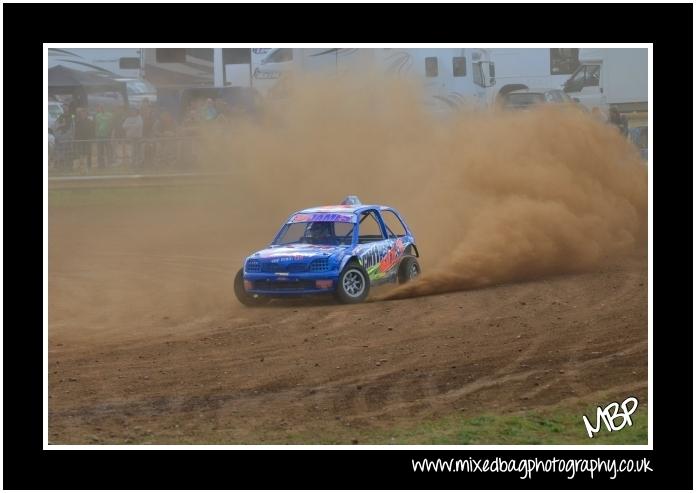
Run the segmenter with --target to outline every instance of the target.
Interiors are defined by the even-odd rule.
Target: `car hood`
[[[328,257],[336,254],[340,254],[348,250],[351,246],[345,245],[336,246],[320,245],[296,244],[298,245],[291,245],[270,247],[256,252],[248,258],[267,259],[288,258],[288,260],[305,260],[310,258],[323,257]]]

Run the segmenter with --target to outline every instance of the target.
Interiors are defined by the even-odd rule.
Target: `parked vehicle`
[[[610,49],[580,49],[580,66],[564,85],[564,91],[589,109],[598,108],[607,114],[611,107],[615,107],[620,113],[639,112],[647,112],[648,104],[648,50],[644,48],[614,48]]]
[[[560,89],[538,88],[534,89],[524,89],[512,91],[502,96],[502,103],[504,108],[509,109],[522,109],[541,104],[574,104],[574,101]]]
[[[99,92],[97,93],[90,93],[86,95],[88,111],[92,114],[94,114],[99,106],[102,106],[111,110],[115,110],[123,108],[126,104],[126,102],[121,94],[117,92]],[[133,104],[129,97],[128,104],[131,105]]]
[[[468,104],[487,106],[491,100],[492,88],[496,82],[495,67],[488,56],[488,50],[475,48],[443,49],[414,49],[390,48],[368,49],[307,49],[277,48],[269,51],[254,72],[254,79],[267,81],[271,79],[280,80],[291,73],[299,71],[306,73],[311,72],[340,76],[353,72],[358,68],[376,68],[387,76],[415,78],[422,83],[424,102],[427,108],[454,110]]]
[[[564,86],[564,91],[571,97],[589,109],[613,123],[620,121],[623,134],[647,135],[648,119],[648,48],[612,48],[610,49],[580,49],[580,66]],[[641,139],[636,137],[642,156],[647,160],[647,139]],[[633,129],[644,129],[639,131],[633,131]]]
[[[64,112],[63,106],[61,102],[57,101],[48,101],[48,128],[55,129],[55,124],[58,119]]]
[[[155,104],[157,101],[157,89],[149,82],[143,79],[133,78],[118,78],[114,80],[126,83],[129,103],[131,106],[140,107],[144,99],[148,99],[150,103]]]
[[[242,304],[253,306],[267,302],[270,298],[296,295],[333,294],[343,303],[357,303],[367,299],[371,286],[391,282],[406,283],[420,274],[419,256],[414,237],[403,218],[394,208],[381,205],[364,205],[354,196],[350,196],[339,205],[320,206],[295,212],[287,220],[268,247],[258,251],[246,258],[234,281],[235,295]]]

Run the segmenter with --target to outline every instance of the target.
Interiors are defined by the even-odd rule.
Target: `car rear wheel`
[[[269,302],[269,298],[247,292],[244,286],[243,269],[240,269],[235,277],[234,284],[234,291],[237,298],[240,302],[246,306],[257,306],[265,304]]]
[[[338,284],[336,290],[336,297],[343,303],[358,303],[363,301],[368,297],[370,288],[370,280],[368,275],[364,268],[357,262],[350,262],[345,266],[338,279]]]
[[[399,268],[398,276],[399,284],[402,284],[410,281],[414,279],[420,275],[421,271],[418,261],[415,257],[405,257],[401,262]]]

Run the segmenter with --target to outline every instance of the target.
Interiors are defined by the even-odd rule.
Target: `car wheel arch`
[[[408,256],[409,255],[418,258],[420,257],[418,249],[415,243],[411,243],[405,248],[404,252],[404,256]]]
[[[362,266],[362,263],[357,255],[346,255],[342,260],[339,268],[339,272],[342,272],[346,265],[351,262],[354,261],[356,262]]]

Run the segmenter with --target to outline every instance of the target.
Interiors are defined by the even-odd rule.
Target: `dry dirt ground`
[[[345,306],[326,300],[284,302],[253,310],[239,305],[232,295],[232,280],[242,258],[262,237],[269,238],[277,224],[259,232],[225,228],[238,212],[233,208],[215,215],[206,210],[132,207],[107,209],[86,206],[49,208],[49,442],[58,444],[141,443],[318,443],[337,430],[383,430],[456,413],[475,416],[485,412],[504,413],[555,406],[599,396],[637,396],[643,405],[647,400],[647,257],[644,252],[609,263],[597,271],[428,297]]]

